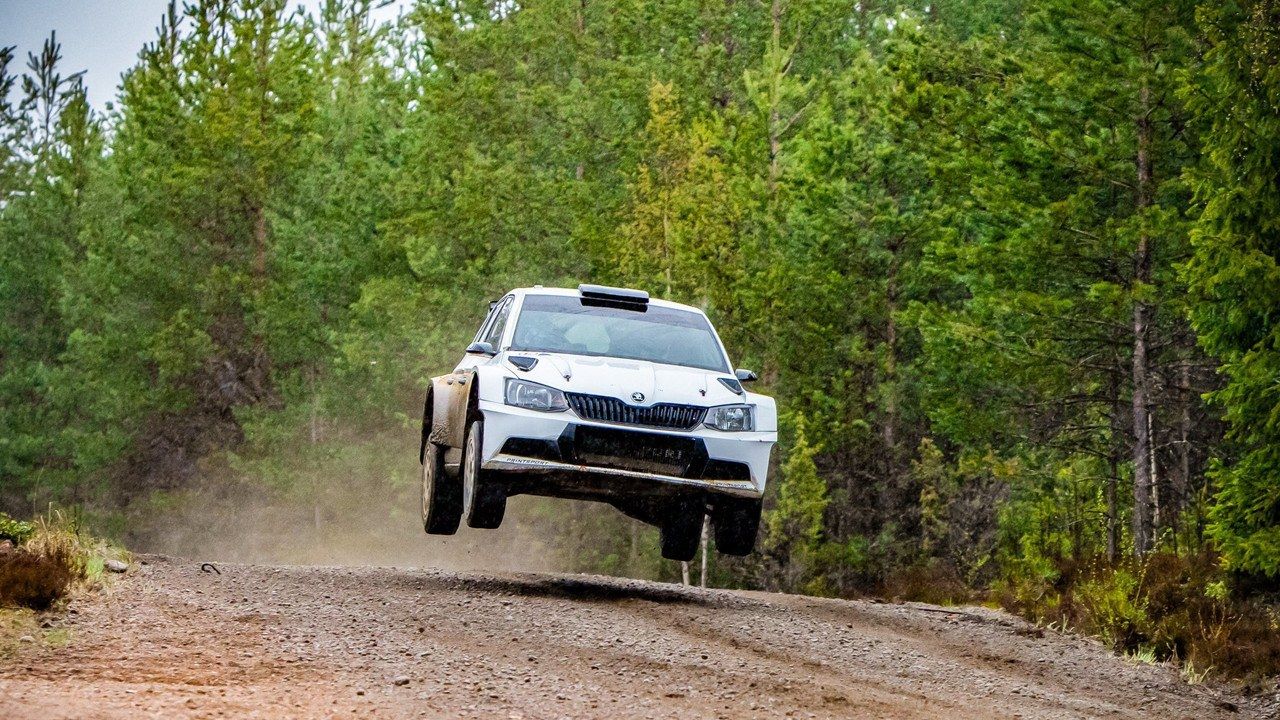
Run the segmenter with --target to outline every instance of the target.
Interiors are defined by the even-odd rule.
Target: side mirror
[[[750,382],[757,381],[758,377],[756,373],[750,370],[744,369],[736,369],[734,375],[741,382]]]
[[[494,357],[497,353],[493,345],[487,342],[472,342],[466,349],[466,354],[479,354]]]

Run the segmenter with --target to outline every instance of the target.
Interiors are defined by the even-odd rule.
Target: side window
[[[493,319],[481,340],[489,343],[496,349],[501,349],[498,347],[513,304],[514,297],[508,297],[501,302],[495,311]]]
[[[500,302],[491,302],[489,310],[476,333],[472,342],[479,342],[483,340],[490,323],[496,314]]]

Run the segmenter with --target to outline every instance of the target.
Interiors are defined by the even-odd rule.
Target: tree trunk
[[[722,38],[722,46],[726,62],[731,62],[736,52],[736,40],[731,26],[724,31]],[[732,86],[728,85],[721,89],[715,97],[715,103],[720,109],[728,108],[734,102]],[[725,17],[733,18],[735,0],[725,0]]]
[[[662,253],[664,261],[665,299],[672,299],[673,272],[672,267],[675,261],[673,248],[671,246],[671,232],[669,210],[670,201],[668,195],[664,194],[662,217],[663,232]]]
[[[886,397],[885,417],[882,429],[882,437],[890,459],[890,472],[896,473],[896,452],[898,415],[896,382],[898,339],[895,314],[897,309],[899,259],[901,243],[894,241],[888,246],[891,256],[887,274],[885,295],[886,311],[885,341],[886,345],[885,372],[885,381],[890,387]]]
[[[704,516],[704,521],[702,525],[701,538],[701,558],[700,587],[704,589],[707,587],[708,557],[709,531],[710,520],[708,516]]]
[[[1119,526],[1117,514],[1117,492],[1119,465],[1114,454],[1110,457],[1109,468],[1109,474],[1106,487],[1106,520],[1107,524],[1106,533],[1106,551],[1108,562],[1114,562],[1118,556],[1119,534]]]
[[[628,562],[629,572],[632,577],[638,577],[637,567],[639,554],[638,522],[634,520],[629,520],[628,524],[629,530],[629,543]]]
[[[769,161],[768,178],[768,190],[770,197],[774,197],[780,173],[781,135],[782,120],[779,105],[781,101],[778,89],[780,79],[774,78],[771,93],[768,123]],[[773,0],[771,7],[771,47],[777,52],[781,47],[781,23],[782,9],[781,0]],[[784,68],[775,68],[776,72],[785,74]]]
[[[253,234],[254,238],[254,279],[259,291],[264,290],[267,273],[267,222],[265,210],[262,206],[255,206],[253,210],[254,220]]]
[[[1150,473],[1150,478],[1152,510],[1152,542],[1155,543],[1160,538],[1160,529],[1163,523],[1163,505],[1161,491],[1161,482],[1155,450],[1154,422],[1152,413],[1148,412],[1148,441]]]
[[[571,551],[571,567],[573,572],[581,572],[588,569],[582,561],[582,555],[586,545],[584,537],[583,520],[584,502],[575,500],[570,502],[569,509],[569,536]]]
[[[319,430],[317,410],[317,396],[315,386],[316,372],[314,366],[308,370],[309,389],[311,397],[309,416],[309,438],[313,453],[315,452],[314,447],[318,442],[319,436]],[[313,519],[315,532],[319,538],[322,530],[322,512],[320,500],[320,494],[322,489],[319,468],[315,468],[312,479],[313,511]]]
[[[1148,392],[1148,335],[1152,311],[1150,305],[1140,295],[1133,303],[1132,407],[1134,440],[1132,455],[1134,478],[1134,502],[1133,529],[1135,554],[1144,555],[1152,549],[1152,520],[1151,425]],[[1137,119],[1137,189],[1136,208],[1139,215],[1144,215],[1151,202],[1152,171],[1151,166],[1152,125],[1150,119],[1150,88],[1144,83],[1140,91],[1140,113]],[[1141,218],[1142,225],[1134,261],[1134,290],[1139,293],[1151,280],[1151,240],[1145,218]]]
[[[1109,471],[1105,493],[1106,509],[1106,526],[1107,560],[1112,563],[1118,558],[1120,539],[1120,528],[1117,503],[1117,493],[1119,482],[1119,470],[1121,462],[1121,443],[1122,427],[1121,423],[1122,405],[1119,392],[1119,367],[1109,374],[1109,397],[1111,404],[1110,420],[1111,434],[1108,450],[1108,459]]]
[[[885,388],[880,429],[884,455],[882,468],[884,475],[878,492],[880,507],[890,517],[902,512],[910,502],[915,502],[918,506],[919,491],[909,492],[903,487],[904,481],[899,465],[898,438],[898,409],[896,399],[898,329],[894,315],[897,308],[899,252],[900,244],[895,240],[886,245],[892,256],[887,269],[884,299],[885,303],[884,358],[882,381]]]
[[[1176,483],[1172,489],[1172,499],[1174,507],[1168,512],[1170,523],[1176,526],[1178,517],[1187,504],[1191,483],[1191,462],[1190,439],[1192,418],[1191,414],[1193,399],[1191,384],[1191,359],[1182,362],[1180,381],[1182,388],[1180,393],[1181,411],[1179,434],[1179,470]],[[1177,541],[1176,531],[1174,537],[1175,545]]]
[[[576,32],[579,37],[579,48],[582,48],[581,41],[586,36],[586,22],[585,17],[588,5],[588,0],[580,0],[577,8],[575,12],[575,26]],[[580,160],[575,167],[575,179],[579,181],[583,181],[585,174],[585,168],[584,163]]]

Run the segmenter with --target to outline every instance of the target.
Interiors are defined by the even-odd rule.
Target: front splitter
[[[700,489],[739,497],[760,498],[761,494],[750,481],[692,479],[655,473],[568,463],[535,458],[530,458],[500,453],[482,465],[484,469],[508,472],[554,472],[575,473],[645,480]]]

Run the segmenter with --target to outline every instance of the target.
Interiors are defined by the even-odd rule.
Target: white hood
[[[704,406],[722,405],[744,402],[745,398],[729,390],[718,378],[733,379],[733,374],[687,367],[661,364],[647,361],[548,353],[511,352],[510,355],[538,358],[537,365],[527,373],[504,361],[515,376],[570,392],[619,398],[632,405],[649,406],[660,403],[673,403]],[[633,400],[633,392],[644,395],[643,401]]]

